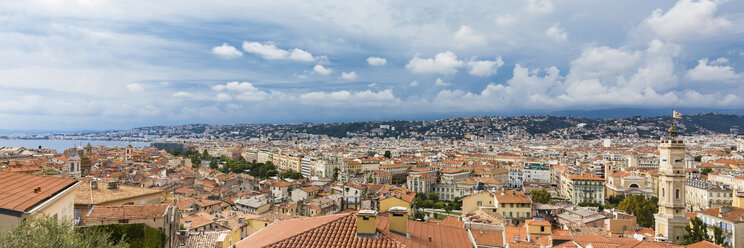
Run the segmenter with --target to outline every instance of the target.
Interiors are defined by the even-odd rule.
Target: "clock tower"
[[[655,230],[657,240],[671,242],[679,245],[683,240],[683,235],[686,233],[684,228],[688,223],[685,213],[685,182],[686,178],[684,169],[685,149],[684,141],[678,137],[673,123],[669,130],[669,137],[664,138],[660,141],[659,148],[660,157],[658,187],[659,200],[658,204],[659,208],[659,212],[655,215]]]

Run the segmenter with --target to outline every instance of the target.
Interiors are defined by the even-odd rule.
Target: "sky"
[[[320,122],[338,122],[376,120],[419,120],[465,116],[525,114],[567,110],[587,110],[617,108],[692,108],[741,109],[744,105],[744,8],[742,1],[642,0],[614,1],[580,0],[448,1],[339,1],[335,0],[207,1],[12,0],[0,2],[0,130],[110,130],[152,125]]]

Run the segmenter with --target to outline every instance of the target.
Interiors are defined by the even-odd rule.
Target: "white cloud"
[[[552,39],[556,41],[566,41],[568,37],[568,35],[563,28],[560,27],[560,24],[556,23],[545,31],[545,34]]]
[[[368,84],[369,89],[370,88],[373,88],[377,86],[377,84],[375,83],[372,83]]]
[[[715,60],[709,64],[707,59],[702,59],[698,61],[698,65],[692,69],[688,70],[686,76],[690,79],[696,81],[708,81],[731,82],[734,80],[741,78],[741,75],[736,73],[732,67],[727,65],[721,65],[729,61],[724,58],[720,58]]]
[[[643,21],[643,25],[649,28],[658,35],[664,38],[672,40],[679,40],[693,37],[698,38],[706,37],[717,34],[727,29],[731,26],[731,22],[723,17],[715,17],[715,13],[717,9],[717,4],[715,1],[705,0],[696,1],[688,0],[679,0],[674,6],[665,13],[660,9],[654,10],[650,16]]]
[[[443,87],[450,86],[453,84],[449,82],[446,82],[440,78],[437,78],[435,82],[435,86],[439,86]]]
[[[387,61],[385,58],[377,57],[368,57],[367,60],[366,60],[369,65],[376,66],[382,66],[386,65]]]
[[[317,60],[321,60],[325,57],[315,57],[310,53],[299,48],[295,48],[290,51],[279,48],[274,44],[270,42],[262,43],[256,42],[252,42],[244,41],[242,47],[245,52],[257,54],[261,56],[265,59],[274,60],[291,60],[307,62],[312,62]]]
[[[299,98],[304,104],[311,105],[323,105],[340,107],[351,106],[379,106],[392,104],[399,101],[393,94],[392,90],[388,89],[382,91],[374,92],[370,90],[356,92],[345,90],[330,92],[311,92],[300,95]]]
[[[240,82],[234,81],[236,82],[230,82],[223,85],[224,84],[213,85],[211,88],[216,91],[220,91],[225,90],[242,92],[249,91],[256,91],[257,89],[251,83],[247,82]]]
[[[604,46],[599,47],[590,47],[584,49],[578,58],[570,62],[570,71],[568,77],[569,79],[576,78],[582,79],[587,78],[613,79],[619,75],[625,74],[637,68],[638,64],[642,57],[642,53],[638,51],[633,52],[620,49],[616,49]]]
[[[243,101],[261,101],[267,98],[269,94],[263,91],[255,90],[248,90],[250,91],[245,91],[240,94],[236,96],[236,99]]]
[[[454,37],[455,42],[458,47],[465,48],[475,46],[481,46],[486,43],[484,38],[480,35],[475,34],[474,30],[468,26],[462,25],[459,30],[455,32]]]
[[[194,95],[191,93],[183,91],[180,91],[173,93],[171,96],[175,98],[192,98]]]
[[[327,68],[319,64],[313,67],[313,71],[316,73],[323,75],[327,75],[331,74],[333,70],[331,68]]]
[[[243,53],[234,47],[225,43],[224,43],[220,46],[216,46],[212,48],[212,53],[221,57],[228,59],[242,56],[244,54]]]
[[[139,84],[137,83],[127,84],[126,86],[129,91],[133,93],[140,93],[144,92],[144,88]]]
[[[342,72],[341,78],[345,80],[356,80],[357,78],[357,74],[353,71],[349,72]]]
[[[289,59],[300,61],[311,62],[315,60],[315,59],[312,54],[308,52],[298,48],[294,48],[296,49],[293,49],[289,56]]]
[[[415,87],[419,85],[418,81],[414,81],[416,80],[412,81],[409,85],[411,87]]]
[[[242,101],[258,101],[263,100],[270,95],[269,94],[256,88],[254,85],[248,82],[228,82],[230,83],[214,85],[211,88],[216,91],[221,91],[236,92],[237,94],[235,98]],[[217,95],[217,101],[227,101],[232,100],[232,96],[226,93],[221,93]]]
[[[475,57],[470,60],[467,64],[469,70],[469,74],[476,76],[490,76],[496,74],[499,68],[505,64],[502,59],[500,55],[496,60],[482,60],[478,61]]]
[[[229,94],[223,93],[218,93],[215,99],[217,101],[223,102],[232,100],[232,98]]]
[[[553,4],[551,0],[528,0],[527,3],[526,10],[528,13],[537,14],[545,14],[550,13],[552,12],[554,8]]]
[[[411,59],[406,66],[406,68],[415,73],[422,73],[433,74],[435,73],[448,75],[449,74],[455,74],[460,67],[464,66],[464,62],[458,59],[456,55],[449,51],[436,54],[434,58],[420,58],[418,54]]]

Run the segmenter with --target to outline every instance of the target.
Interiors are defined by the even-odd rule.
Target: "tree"
[[[710,167],[705,167],[701,169],[700,174],[703,175],[707,175],[714,170]]]
[[[421,204],[421,207],[426,208],[430,208],[434,207],[434,201],[430,199],[426,199],[428,200],[424,200]]]
[[[623,201],[625,199],[625,195],[616,195],[608,197],[607,202],[611,205],[616,205]]]
[[[191,158],[192,166],[193,168],[197,168],[201,166],[201,159],[197,157],[193,157]]]
[[[551,202],[551,196],[549,192],[545,189],[540,189],[536,190],[532,190],[530,193],[533,202],[536,203],[547,204]]]
[[[637,194],[629,195],[618,205],[619,209],[633,215],[637,216],[637,222],[640,226],[645,227],[651,227],[655,225],[655,220],[653,215],[658,212],[658,198],[654,197],[650,199],[646,199],[643,195]]]
[[[4,248],[17,247],[43,247],[66,248],[80,247],[85,248],[103,247],[120,248],[129,247],[129,245],[122,240],[114,241],[111,240],[111,234],[103,231],[86,229],[77,231],[73,228],[73,224],[68,220],[59,221],[55,218],[48,216],[29,216],[10,231],[6,232],[0,232],[0,247]]]
[[[434,208],[439,209],[445,209],[446,205],[447,206],[445,202],[440,202],[442,201],[438,202],[437,202],[434,204]]]
[[[370,175],[367,179],[367,183],[372,183],[373,181],[373,179]]]
[[[429,199],[435,202],[439,201],[439,195],[435,193],[429,193],[428,195],[428,199]]]
[[[702,160],[702,155],[698,155],[694,157],[694,161],[697,162],[701,162]]]
[[[279,177],[282,178],[289,178],[293,179],[298,180],[303,178],[302,174],[293,170],[288,170],[290,171],[287,171],[279,173]]]
[[[339,168],[334,168],[333,171],[334,171],[332,177],[334,181],[337,181],[339,173],[340,168],[339,170]]]
[[[390,159],[391,157],[392,156],[390,151],[388,150],[387,149],[384,153],[384,157]]]
[[[685,228],[686,234],[683,235],[683,245],[687,245],[699,242],[704,240],[708,240],[709,238],[707,234],[707,227],[705,223],[699,218],[696,217],[690,220],[690,225],[686,225]]]
[[[421,220],[425,218],[425,214],[422,212],[415,212],[414,214],[414,218],[417,220]]]
[[[730,246],[729,245],[725,240],[726,240],[726,236],[723,234],[723,230],[721,227],[717,226],[713,226],[714,231],[712,239],[712,243],[713,242],[716,244],[726,247]]]
[[[207,149],[203,150],[202,157],[202,159],[210,159],[211,157],[207,150],[205,150]]]

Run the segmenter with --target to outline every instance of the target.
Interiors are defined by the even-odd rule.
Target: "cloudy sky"
[[[296,1],[205,1],[13,0],[0,2],[0,129],[49,129],[56,130],[111,129],[192,123],[251,123],[330,122],[360,120],[429,119],[458,116],[511,114],[624,107],[643,108],[679,107],[742,108],[744,99],[744,5],[741,1],[641,0],[618,1],[572,0],[478,1]]]

